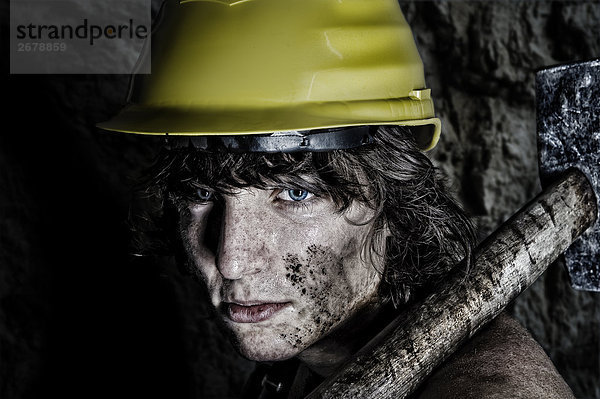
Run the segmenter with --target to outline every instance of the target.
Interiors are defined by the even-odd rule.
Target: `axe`
[[[472,271],[466,279],[463,273],[454,273],[440,289],[407,309],[366,345],[346,364],[314,390],[307,398],[404,398],[414,391],[427,376],[467,340],[502,311],[507,304],[533,283],[559,255],[565,252],[566,264],[572,286],[577,289],[600,291],[600,223],[596,223],[600,206],[600,83],[600,59],[591,61],[554,67],[539,71],[536,76],[538,146],[541,180],[545,189],[478,246]]]

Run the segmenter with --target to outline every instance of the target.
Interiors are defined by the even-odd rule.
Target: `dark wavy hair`
[[[382,264],[371,257],[382,256],[384,260],[383,280],[380,288],[382,296],[397,306],[431,289],[454,267],[460,267],[466,274],[472,263],[472,255],[475,238],[473,226],[465,213],[449,193],[443,178],[425,154],[418,149],[409,128],[380,126],[374,134],[374,143],[358,148],[326,152],[284,153],[247,153],[207,152],[193,148],[163,150],[138,192],[145,203],[143,212],[134,212],[132,219],[133,247],[137,253],[175,253],[181,260],[184,255],[177,221],[179,210],[186,199],[198,187],[209,187],[217,193],[235,195],[236,190],[250,186],[265,189],[277,187],[308,190],[316,195],[329,197],[337,206],[338,212],[344,212],[353,201],[359,201],[374,210],[374,222],[364,246],[375,265]],[[380,245],[387,234],[385,246]],[[384,247],[384,254],[377,252]]]

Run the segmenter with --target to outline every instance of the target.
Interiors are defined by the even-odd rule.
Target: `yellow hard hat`
[[[425,85],[423,66],[412,35],[396,0],[190,0],[167,5],[165,15],[152,39],[151,75],[136,75],[129,103],[116,117],[98,126],[105,129],[140,134],[199,136],[224,135],[249,135],[345,127],[383,125],[428,126],[426,139],[417,140],[424,151],[434,147],[440,135],[440,121],[435,116],[430,91]]]

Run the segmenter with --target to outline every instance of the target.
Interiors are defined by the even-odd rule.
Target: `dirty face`
[[[330,199],[316,196],[304,190],[286,189],[263,190],[251,188],[215,200],[209,190],[197,189],[197,200],[188,203],[181,215],[182,234],[187,253],[195,271],[206,285],[212,302],[239,352],[249,359],[260,361],[282,360],[295,356],[310,347],[366,306],[376,302],[381,268],[366,261],[370,257],[361,256],[364,240],[371,226],[372,211],[356,202],[341,215]]]

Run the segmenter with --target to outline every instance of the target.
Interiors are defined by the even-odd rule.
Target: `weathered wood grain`
[[[434,369],[483,326],[501,312],[511,300],[533,283],[560,254],[597,219],[596,199],[592,188],[582,173],[576,170],[570,172],[545,190],[513,216],[478,247],[475,265],[467,277],[461,274],[454,274],[441,289],[404,312],[357,354],[353,360],[323,382],[308,398],[403,398],[410,394]]]

